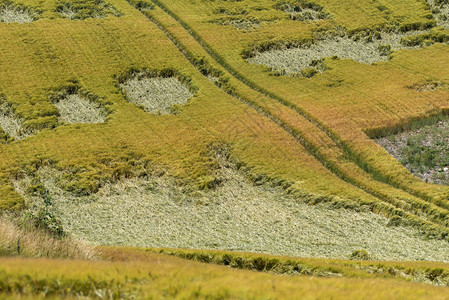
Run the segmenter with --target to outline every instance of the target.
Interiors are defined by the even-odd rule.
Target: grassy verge
[[[300,298],[305,299],[327,298],[340,299],[444,299],[447,292],[447,288],[419,284],[396,279],[390,275],[380,276],[367,276],[335,278],[322,278],[314,276],[281,276],[274,274],[237,269],[196,262],[187,262],[181,259],[134,249],[106,249],[100,249],[110,261],[80,261],[36,259],[0,258],[0,295],[4,298],[24,297],[31,298],[65,298],[86,297],[102,299],[162,298],[181,299],[237,299],[248,298],[259,299],[268,297],[282,299]]]
[[[209,263],[227,266],[233,268],[287,275],[311,275],[319,277],[339,277],[370,278],[374,277],[403,279],[412,281],[437,285],[442,285],[449,286],[449,264],[436,263],[404,262],[406,263],[392,262],[370,261],[369,259],[361,260],[336,260],[309,258],[300,258],[277,256],[273,256],[261,254],[215,251],[197,250],[175,249],[159,249],[151,248],[145,250],[150,252],[164,254],[204,263]]]

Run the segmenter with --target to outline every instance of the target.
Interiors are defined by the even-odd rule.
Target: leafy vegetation
[[[448,127],[448,120],[445,118],[435,123],[424,126],[412,131],[408,131],[378,139],[377,142],[384,147],[397,159],[415,175],[426,181],[442,184],[449,184],[449,157],[448,140],[449,136]]]

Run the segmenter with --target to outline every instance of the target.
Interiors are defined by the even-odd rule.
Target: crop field
[[[47,209],[60,220],[62,228],[73,237],[91,244],[154,247],[214,249],[226,249],[236,251],[248,251],[306,257],[349,258],[353,252],[363,249],[368,252],[372,259],[383,260],[410,260],[449,261],[449,253],[440,250],[448,245],[446,241],[435,239],[423,239],[419,231],[409,227],[403,227],[385,218],[367,211],[354,212],[348,209],[306,205],[282,194],[279,189],[253,185],[229,163],[221,162],[219,174],[224,183],[214,191],[191,194],[186,193],[176,186],[174,179],[166,176],[143,179],[130,179],[105,186],[92,196],[76,197],[65,192],[56,185],[63,180],[63,173],[45,167],[39,170],[38,177],[43,187],[48,193],[44,200],[29,191],[33,181],[28,177],[15,182],[16,190],[21,191],[33,211],[39,211],[38,207]],[[392,239],[400,242],[392,243]],[[45,203],[51,199],[51,204]]]
[[[0,262],[1,290],[5,299],[25,298],[77,298],[84,297],[98,299],[145,299],[149,298],[192,299],[241,299],[275,297],[281,299],[301,298],[306,299],[316,299],[316,297],[339,299],[363,299],[367,297],[374,299],[446,299],[446,287],[439,286],[447,278],[448,266],[441,264],[410,264],[372,263],[356,261],[347,262],[341,261],[294,259],[286,257],[259,256],[241,253],[206,253],[178,252],[178,256],[200,261],[217,260],[208,264],[155,253],[152,249],[145,250],[129,249],[102,248],[98,250],[103,260],[66,260],[1,258]],[[239,267],[228,268],[228,262],[233,266],[237,262]],[[165,253],[175,255],[171,250],[161,250]]]
[[[314,298],[420,298],[445,299],[449,280],[449,172],[449,2],[445,0],[79,0],[0,0],[0,254],[17,258],[0,257],[0,297],[175,298],[288,298],[291,294]],[[303,273],[287,262],[293,260],[308,266]],[[39,272],[47,262],[55,267],[54,271]],[[71,273],[70,268],[78,264],[85,267]],[[139,249],[100,247],[143,247]]]
[[[0,22],[9,23],[29,23],[33,21],[36,17],[37,13],[33,11],[9,1],[2,1],[0,4]]]

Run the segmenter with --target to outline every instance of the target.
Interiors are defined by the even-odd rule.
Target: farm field
[[[445,0],[233,0],[0,0],[0,255],[0,297],[181,298],[285,298],[296,297],[349,299],[376,298],[447,298],[449,250],[449,70],[449,3]],[[75,265],[84,266],[71,274]]]
[[[340,299],[362,299],[368,297],[372,299],[447,299],[446,288],[422,282],[439,282],[442,273],[447,277],[447,265],[406,264],[402,265],[394,265],[387,263],[366,264],[358,262],[346,263],[340,261],[300,260],[296,261],[285,258],[258,256],[247,254],[220,254],[232,261],[243,261],[246,265],[239,269],[187,260],[137,249],[125,249],[103,248],[100,250],[105,260],[95,261],[3,258],[1,260],[1,289],[5,298],[29,297],[42,298],[72,298],[87,297],[103,299],[166,298],[192,299],[229,298],[261,298],[272,297],[289,299],[293,298],[314,299],[318,297]],[[279,275],[274,272],[263,271],[267,266],[290,267],[290,275]],[[415,283],[404,273],[405,278],[395,274],[396,270],[412,273],[422,277]],[[203,253],[201,257],[208,256]]]

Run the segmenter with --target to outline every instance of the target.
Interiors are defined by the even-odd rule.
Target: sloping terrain
[[[363,259],[449,261],[449,198],[447,146],[447,116],[449,112],[448,30],[449,4],[446,0],[378,0],[374,1],[300,0],[76,0],[70,1],[0,0],[0,226],[16,234],[1,245],[0,253],[23,255],[17,233],[30,227],[44,232],[42,239],[61,239],[62,249],[77,239],[95,245],[233,250],[295,256],[346,259],[352,256]]]

